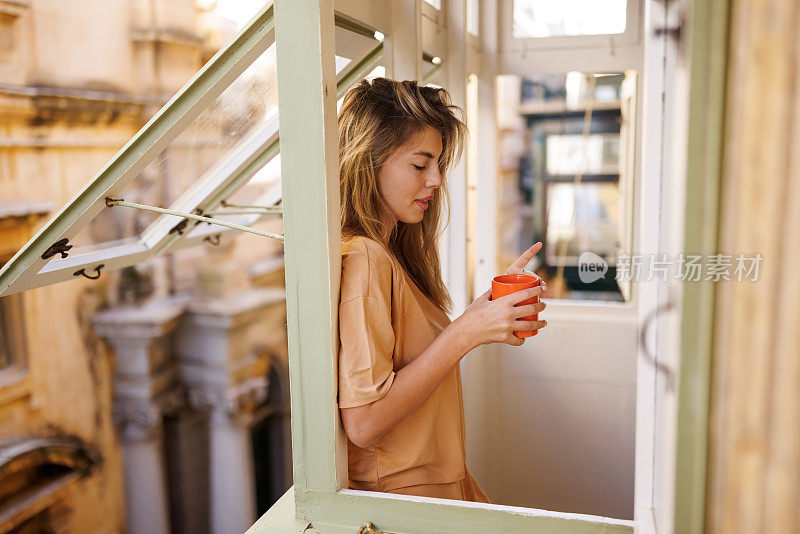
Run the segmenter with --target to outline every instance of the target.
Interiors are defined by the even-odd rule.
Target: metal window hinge
[[[68,244],[69,238],[63,238],[50,246],[42,255],[42,259],[48,259],[53,256],[57,254],[61,254],[62,259],[68,257],[67,251],[74,247]]]

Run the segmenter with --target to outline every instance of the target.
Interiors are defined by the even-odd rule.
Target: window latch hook
[[[101,274],[101,270],[104,266],[104,264],[98,264],[94,269],[96,275],[90,275],[86,274],[85,269],[83,268],[73,273],[74,276],[82,276],[86,278],[91,280],[95,280],[99,279]]]

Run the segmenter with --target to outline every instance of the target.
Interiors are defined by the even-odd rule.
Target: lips
[[[433,198],[431,197],[434,195],[430,195],[430,196],[420,199],[415,199],[415,203],[419,206],[424,210],[427,209],[428,205],[428,201]]]

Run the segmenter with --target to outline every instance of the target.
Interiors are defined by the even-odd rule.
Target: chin
[[[421,213],[419,214],[415,214],[411,215],[408,217],[404,218],[403,222],[407,224],[415,224],[421,222],[424,216],[425,215]]]
[[[413,224],[418,223],[422,221],[424,217],[424,212],[415,207],[400,213],[395,212],[395,216],[397,221],[402,222],[406,224]]]

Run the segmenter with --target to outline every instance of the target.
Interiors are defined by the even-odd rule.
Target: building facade
[[[237,240],[187,249],[139,266],[46,287],[0,298],[0,531],[41,532],[230,532],[248,525],[290,486],[285,320],[281,245],[252,235]],[[235,26],[214,14],[214,5],[193,0],[56,1],[52,0],[0,0],[0,262],[6,262],[56,209],[67,202],[233,34]],[[133,183],[132,195],[154,205],[167,205],[203,168],[195,156],[203,141],[194,139],[194,145],[177,147]],[[117,210],[95,221],[72,241],[77,247],[123,239],[147,225],[147,217]],[[231,118],[245,111],[220,108],[212,125],[218,135],[229,134]],[[263,91],[253,90],[252,106],[264,106]],[[281,220],[273,219],[263,226],[280,233]],[[216,152],[205,152],[212,163]]]

